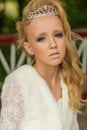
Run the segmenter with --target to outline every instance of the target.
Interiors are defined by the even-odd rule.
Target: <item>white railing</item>
[[[16,48],[15,44],[11,44],[10,47],[10,57],[9,57],[10,59],[10,63],[9,64],[4,54],[4,51],[3,53],[1,48],[0,51],[0,60],[3,67],[7,74],[9,73],[16,68],[20,66],[24,63],[24,62],[26,58],[26,62],[29,63],[30,63],[30,59],[27,57],[26,56],[24,52],[21,53],[19,58],[18,61],[16,55],[17,51],[16,53]],[[17,62],[16,63],[16,61],[17,61]]]
[[[83,57],[81,59],[81,61],[83,65],[82,69],[84,73],[87,73],[87,38],[84,38],[84,39],[81,43],[78,49],[78,53],[79,57]]]

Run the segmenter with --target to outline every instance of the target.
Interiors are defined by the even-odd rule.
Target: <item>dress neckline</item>
[[[61,98],[56,101],[58,103],[62,101],[62,98]]]

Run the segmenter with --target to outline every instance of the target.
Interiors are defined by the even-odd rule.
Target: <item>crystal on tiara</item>
[[[52,6],[48,5],[44,5],[42,6],[36,10],[32,12],[28,13],[28,15],[26,16],[27,17],[23,19],[28,20],[40,17],[54,15],[58,15],[58,12],[56,8]]]

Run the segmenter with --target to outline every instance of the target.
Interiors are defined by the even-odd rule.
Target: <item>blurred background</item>
[[[19,20],[21,20],[22,14],[23,9],[25,6],[29,1],[30,0],[0,0],[0,93],[4,79],[6,76],[8,74],[16,68],[25,63],[29,63],[30,59],[27,57],[26,57],[24,53],[17,53],[16,47],[15,42],[16,44],[16,22]],[[84,40],[79,44],[75,42],[75,44],[77,48],[79,57],[83,66],[82,70],[83,70],[86,75],[87,73],[87,0],[60,0],[66,12],[67,12],[68,20],[71,26],[71,29],[83,37]],[[87,130],[87,108],[84,108],[84,112],[85,114],[83,116],[79,115],[78,117],[80,126],[80,130]],[[86,99],[87,95],[87,81],[84,86],[85,86],[84,96]]]
[[[15,27],[17,20],[21,19],[22,13],[22,11],[25,6],[29,1],[30,0],[0,0],[0,34],[2,34],[15,33],[16,31]],[[71,28],[87,28],[87,0],[60,0],[68,15],[68,19],[71,25]]]

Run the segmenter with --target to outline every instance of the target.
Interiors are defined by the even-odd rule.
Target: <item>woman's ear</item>
[[[34,55],[32,48],[30,44],[31,43],[25,42],[24,43],[24,48],[28,54],[33,55]]]

